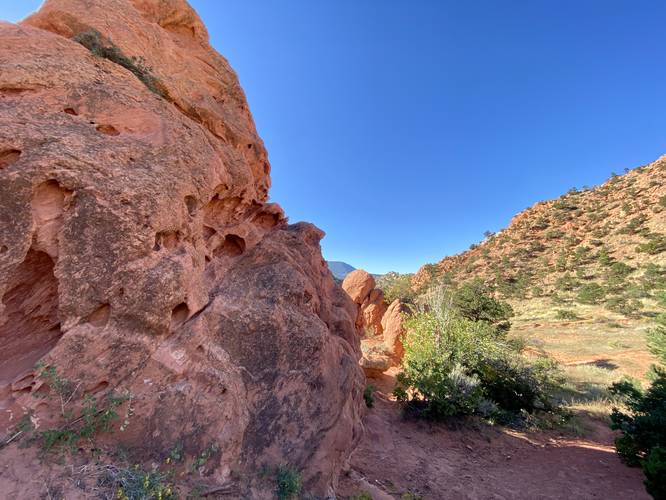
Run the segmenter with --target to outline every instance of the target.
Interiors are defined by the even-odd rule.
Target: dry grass
[[[599,306],[577,304],[564,307],[575,313],[579,320],[558,320],[557,311],[563,306],[555,306],[547,299],[540,298],[513,303],[516,314],[513,322],[512,335],[525,339],[527,354],[547,355],[560,362],[563,380],[556,396],[561,400],[565,409],[569,410],[571,417],[556,425],[561,431],[578,436],[586,436],[594,431],[593,420],[609,423],[609,415],[618,402],[609,391],[609,386],[627,375],[645,382],[645,375],[655,358],[647,351],[645,333],[652,325],[651,318],[628,318],[610,312]]]
[[[588,377],[590,382],[602,375],[609,384],[625,375],[642,380],[655,358],[647,350],[645,339],[646,332],[652,325],[651,318],[627,318],[608,311],[599,306],[584,306],[578,304],[570,309],[581,319],[572,321],[557,319],[557,306],[552,305],[548,299],[531,299],[514,304],[517,313],[512,330],[513,335],[524,338],[530,350],[550,356],[566,367],[570,372],[572,367],[581,365],[602,368],[605,372],[596,371],[592,368],[578,368],[578,379]]]

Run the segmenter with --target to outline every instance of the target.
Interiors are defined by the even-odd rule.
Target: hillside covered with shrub
[[[462,253],[422,267],[411,280],[412,293],[422,294],[437,284],[461,283],[479,277],[503,298],[520,300],[544,297],[561,306],[573,303],[603,305],[606,309],[628,316],[639,314],[651,305],[655,292],[666,287],[666,157],[662,157],[654,163],[628,171],[623,175],[612,174],[608,181],[595,188],[573,188],[558,199],[538,203],[515,216],[508,227],[495,234],[486,231],[484,240]]]

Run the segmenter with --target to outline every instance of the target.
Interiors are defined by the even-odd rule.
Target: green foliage
[[[636,299],[628,299],[623,296],[616,296],[606,299],[605,306],[608,310],[627,316],[634,316],[642,309],[642,305],[640,301]]]
[[[645,289],[650,290],[666,288],[666,269],[656,264],[648,263],[646,266],[641,280]]]
[[[619,293],[625,290],[627,286],[627,276],[632,273],[635,269],[622,262],[614,262],[607,270],[605,274],[606,281],[606,285],[609,291],[615,293]]]
[[[579,289],[577,297],[578,301],[584,304],[597,304],[603,299],[605,295],[605,291],[603,287],[597,283],[588,283],[584,285]]]
[[[116,410],[121,404],[128,400],[130,396],[120,396],[110,393],[99,401],[90,395],[85,395],[78,414],[72,408],[74,399],[81,384],[75,384],[58,373],[54,366],[45,366],[41,364],[37,366],[38,377],[44,380],[49,390],[46,394],[48,398],[53,393],[58,396],[61,410],[61,416],[64,421],[59,428],[42,430],[36,436],[39,441],[44,452],[48,452],[57,449],[63,450],[67,449],[71,450],[75,449],[79,442],[84,439],[92,440],[95,435],[99,433],[112,431],[112,423],[119,418]]]
[[[477,414],[487,417],[495,418],[504,413],[514,413],[524,410],[530,412],[537,408],[549,406],[546,387],[549,369],[529,363],[517,353],[506,339],[506,332],[494,324],[485,314],[469,314],[469,308],[454,305],[453,296],[443,293],[438,296],[432,297],[429,304],[406,320],[407,333],[404,340],[405,352],[403,360],[403,372],[399,375],[395,394],[408,413],[423,417],[437,419],[460,415]],[[474,304],[487,304],[488,295],[476,300]],[[482,307],[481,310],[499,311],[494,303],[492,307]],[[490,315],[495,321],[498,316]]]
[[[556,261],[555,266],[556,271],[561,272],[563,272],[567,270],[567,256],[564,252],[558,256],[558,257]]]
[[[647,253],[651,255],[656,255],[666,251],[666,235],[657,233],[650,233],[648,236],[648,242],[641,244],[636,247],[636,251],[639,252]]]
[[[580,319],[578,315],[573,311],[564,309],[559,309],[557,310],[556,311],[556,318],[562,320],[576,320]]]
[[[555,201],[552,206],[555,209],[559,211],[573,211],[578,209],[578,207],[573,201],[570,197],[562,197]]]
[[[496,326],[501,330],[508,330],[510,326],[509,320],[514,314],[513,310],[508,303],[499,301],[491,296],[489,288],[479,279],[474,280],[464,284],[455,290],[451,298],[451,303],[454,309],[464,318],[474,321],[482,321]]]
[[[411,287],[412,274],[402,274],[395,272],[389,272],[378,278],[376,282],[378,288],[382,290],[384,294],[385,301],[388,305],[396,299],[400,299],[404,303],[409,303],[413,301],[415,294]]]
[[[628,224],[618,232],[622,234],[635,234],[639,232],[644,225],[648,218],[642,214],[630,220]]]
[[[80,44],[89,50],[95,56],[106,59],[123,67],[131,72],[152,92],[166,99],[166,96],[157,78],[153,75],[151,69],[145,66],[144,60],[133,57],[127,57],[118,47],[111,43],[105,44],[100,33],[95,30],[91,30],[79,34],[74,37],[74,41]]]
[[[38,435],[41,441],[42,449],[47,452],[57,448],[73,450],[82,439],[91,439],[97,434],[103,432],[111,432],[111,423],[119,418],[115,409],[128,399],[108,394],[104,406],[98,408],[98,402],[91,395],[86,395],[79,417],[68,412],[65,416],[72,417],[60,428],[41,431]]]
[[[651,448],[656,447],[666,448],[666,370],[658,370],[658,376],[649,389],[644,392],[635,386],[626,382],[615,383],[611,388],[612,393],[620,397],[630,412],[625,413],[615,408],[611,416],[612,428],[622,431],[622,435],[616,441],[616,448],[622,459],[629,465],[638,466],[645,459]]]
[[[646,336],[648,348],[658,359],[662,364],[666,364],[666,313],[662,313],[656,317],[657,326],[649,330]]]
[[[659,199],[659,205],[666,208],[666,195],[665,195],[661,197]]]
[[[374,396],[373,394],[375,390],[374,386],[370,385],[366,385],[365,389],[364,390],[363,396],[365,403],[368,408],[372,408],[374,405]]]
[[[569,273],[565,273],[564,275],[560,277],[556,280],[555,285],[558,290],[567,291],[571,291],[575,290],[579,285],[580,287],[580,282],[576,278],[572,277]]]
[[[622,262],[615,262],[610,266],[609,277],[625,278],[634,271],[634,268]]]
[[[574,252],[573,261],[573,265],[578,266],[583,265],[589,263],[592,259],[592,253],[590,248],[586,246],[578,246]]]
[[[276,494],[279,500],[290,500],[298,498],[302,489],[302,483],[300,475],[298,472],[288,466],[283,465],[277,468],[275,480],[276,480]]]
[[[119,468],[112,466],[106,466],[104,475],[100,480],[99,485],[107,488],[115,492],[115,499],[120,500],[176,500],[177,496],[172,485],[168,481],[168,476],[159,472],[147,472],[138,465],[130,468]]]
[[[623,381],[612,385],[611,391],[622,399],[627,412],[614,407],[611,417],[611,427],[622,432],[615,442],[618,454],[629,466],[641,466],[646,477],[645,483],[647,491],[656,499],[666,499],[666,367],[666,314],[660,314],[657,319],[657,325],[648,335],[648,348],[658,359],[662,366],[653,366],[654,379],[651,386],[644,392],[638,385]]]
[[[564,232],[560,230],[554,229],[552,229],[545,232],[544,237],[549,240],[554,240],[559,239],[564,236]]]
[[[643,470],[646,477],[645,483],[646,489],[655,499],[666,499],[666,448],[656,446],[650,450],[647,458],[643,464]]]
[[[191,471],[194,472],[200,471],[206,464],[211,457],[220,451],[219,445],[214,443],[206,447],[204,450],[203,450],[195,457],[191,466]]]

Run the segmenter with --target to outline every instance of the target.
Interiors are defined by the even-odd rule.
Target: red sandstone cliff
[[[363,382],[354,305],[332,279],[318,247],[323,233],[309,224],[288,225],[279,206],[267,203],[270,169],[263,143],[257,134],[242,90],[228,62],[210,47],[205,27],[184,0],[48,0],[39,12],[18,25],[0,23],[0,344],[0,436],[10,432],[23,414],[31,414],[39,429],[61,425],[61,409],[54,399],[34,397],[53,390],[34,370],[39,360],[78,385],[70,403],[76,408],[87,394],[100,399],[112,391],[131,395],[131,420],[125,431],[98,438],[102,444],[127,446],[135,460],[159,462],[178,441],[190,461],[214,442],[215,452],[207,481],[255,498],[271,495],[255,478],[262,468],[289,462],[302,473],[306,490],[320,497],[332,492],[340,469],[359,437]],[[32,455],[11,444],[0,450],[0,490],[16,498],[26,498],[35,491],[22,473],[45,479],[59,476],[30,462]],[[112,48],[125,59],[95,55],[90,39],[104,49]]]

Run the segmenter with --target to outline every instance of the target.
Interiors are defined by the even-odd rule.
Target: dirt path
[[[477,430],[453,430],[443,425],[404,420],[396,403],[388,398],[393,386],[393,378],[385,375],[380,379],[369,381],[379,389],[375,394],[375,404],[365,417],[366,434],[352,458],[350,472],[342,479],[339,493],[342,498],[351,498],[365,491],[375,500],[396,498],[451,499],[625,499],[638,500],[650,498],[644,490],[641,470],[626,467],[620,462],[612,446],[613,433],[600,423],[592,439],[577,439],[554,433],[523,433],[484,427]]]

